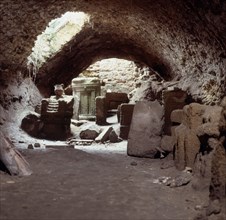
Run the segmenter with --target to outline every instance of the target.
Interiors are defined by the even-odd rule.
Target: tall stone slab
[[[134,104],[127,104],[123,103],[125,104],[121,104],[119,109],[120,113],[119,115],[120,127],[120,135],[119,133],[120,138],[128,140],[126,139],[128,139],[129,129],[130,131],[130,126],[133,114],[134,106]]]
[[[175,148],[175,165],[178,170],[182,170],[186,168],[184,167],[188,167],[193,168],[196,156],[198,154],[200,147],[200,142],[194,131],[188,128],[183,124],[182,124],[176,128],[175,131],[175,137],[176,141]]]
[[[171,135],[171,126],[172,126],[170,118],[172,111],[176,109],[183,109],[183,108],[187,103],[187,94],[185,91],[175,88],[168,88],[168,90],[163,91],[163,95],[164,111],[165,124],[164,125],[164,133],[167,135]]]
[[[105,100],[105,97],[101,96],[97,96],[99,97],[96,97],[96,124],[99,125],[106,125],[107,121],[106,123],[107,116],[107,112]]]
[[[144,157],[154,158],[158,152],[157,148],[159,148],[161,144],[161,137],[163,125],[163,117],[164,113],[163,108],[157,100],[152,102],[148,101],[140,101],[135,105],[131,125],[128,140],[127,150],[127,154],[131,156]]]

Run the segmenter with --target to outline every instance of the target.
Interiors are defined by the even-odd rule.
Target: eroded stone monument
[[[72,81],[72,87],[74,99],[75,100],[74,105],[74,113],[73,118],[78,120],[81,119],[95,119],[95,110],[96,106],[95,101],[96,97],[100,95],[101,88],[101,84],[99,79],[95,77],[91,77],[87,78],[83,77],[78,77],[80,78],[74,78]]]
[[[62,85],[56,85],[54,90],[56,95],[46,99],[43,99],[41,105],[41,121],[43,122],[43,126],[41,132],[42,137],[45,138],[58,140],[56,139],[65,139],[70,132],[70,127],[71,119],[73,115],[73,110],[74,100],[73,96],[70,96],[64,95],[63,89]]]
[[[164,112],[162,107],[157,100],[153,102],[149,101],[140,101],[135,105],[133,113],[132,121],[129,132],[127,150],[127,154],[131,156],[146,157],[155,158],[156,155],[161,144],[161,137],[164,120],[163,121],[163,116]]]

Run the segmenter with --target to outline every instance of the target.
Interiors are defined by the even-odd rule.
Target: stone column
[[[100,96],[96,97],[96,124],[101,125],[106,125],[107,111],[105,97],[103,96]]]

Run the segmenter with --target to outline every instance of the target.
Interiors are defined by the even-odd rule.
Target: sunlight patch
[[[31,54],[28,58],[27,65],[30,71],[31,75],[36,75],[40,67],[44,64],[46,60],[52,57],[61,49],[63,45],[70,41],[75,35],[81,31],[85,24],[89,23],[90,16],[82,12],[67,12],[59,18],[52,20],[48,25],[44,32],[38,36],[34,46]]]

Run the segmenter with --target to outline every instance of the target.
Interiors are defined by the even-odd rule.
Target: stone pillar
[[[99,79],[94,77],[90,78],[84,78],[80,77],[78,78],[74,78],[72,81],[72,85],[73,95],[75,99],[74,111],[74,115],[73,118],[78,120],[79,119],[95,119],[95,98],[100,95],[100,90],[101,86],[100,81]]]
[[[107,111],[106,106],[105,97],[101,96],[97,96],[99,97],[96,97],[96,124],[101,125],[106,125]]]
[[[187,104],[186,101],[187,97],[187,93],[186,92],[179,89],[169,88],[169,90],[167,90],[163,91],[163,96],[164,110],[164,114],[165,122],[163,130],[165,135],[171,135],[171,126],[172,126],[170,118],[171,112],[176,109],[183,109],[183,107]]]
[[[123,139],[128,139],[129,129],[130,131],[130,126],[132,118],[134,107],[136,105],[132,104],[121,104],[119,109],[120,113],[118,114],[120,114],[119,119],[120,117],[120,134],[119,136]]]

